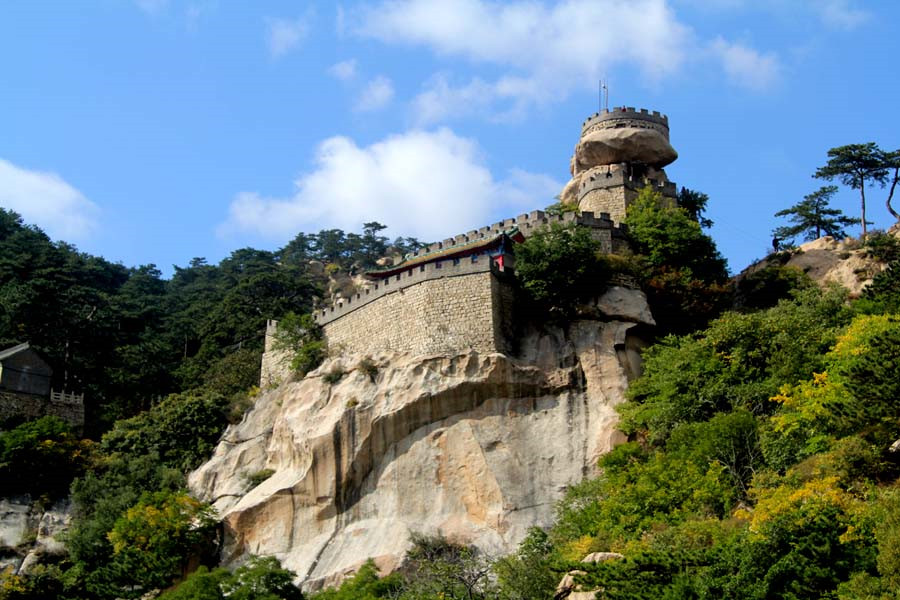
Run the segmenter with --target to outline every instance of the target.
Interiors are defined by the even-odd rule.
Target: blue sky
[[[886,149],[900,148],[900,86],[896,74],[900,1],[850,0],[572,0],[560,3],[396,0],[363,3],[185,0],[99,0],[79,2],[34,0],[0,5],[0,206],[16,210],[54,237],[127,265],[155,263],[166,273],[198,256],[216,261],[244,245],[274,250],[300,232],[336,227],[354,231],[371,219],[390,225],[389,234],[439,239],[550,204],[569,177],[568,164],[583,119],[597,109],[597,79],[610,81],[610,104],[658,109],[669,116],[672,140],[681,157],[666,170],[675,183],[709,193],[713,235],[735,272],[768,251],[775,213],[825,184],[810,177],[834,145],[874,141]],[[879,228],[890,225],[882,189],[869,190],[869,214]],[[842,188],[833,204],[857,216],[858,192]]]

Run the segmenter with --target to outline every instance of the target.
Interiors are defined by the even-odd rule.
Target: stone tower
[[[655,111],[622,107],[597,113],[583,122],[580,138],[571,161],[572,178],[564,188],[560,196],[561,203],[577,205],[581,212],[590,211],[595,214],[608,213],[616,224],[624,219],[627,207],[636,197],[643,187],[652,186],[662,194],[666,202],[676,203],[676,184],[669,181],[663,168],[677,159],[677,153],[669,142],[668,118]]]

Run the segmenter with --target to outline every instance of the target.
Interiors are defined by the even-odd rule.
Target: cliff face
[[[10,498],[0,498],[0,572],[9,567],[14,574],[27,574],[31,568],[46,557],[63,557],[66,552],[63,544],[57,537],[66,530],[71,519],[71,512],[68,500],[61,500],[48,507],[42,507],[41,503],[33,500],[29,495]]]
[[[850,238],[837,240],[828,235],[818,239],[804,243],[789,253],[787,260],[782,260],[778,256],[762,260],[748,267],[742,272],[741,276],[751,274],[771,265],[781,265],[799,269],[808,275],[815,282],[821,286],[838,284],[847,289],[853,298],[859,297],[863,289],[872,282],[873,277],[885,269],[887,265],[869,256],[867,251],[857,240]],[[886,233],[900,239],[900,223],[890,228]]]
[[[383,571],[397,567],[409,545],[410,533],[439,534],[496,554],[513,551],[530,526],[550,524],[554,505],[567,487],[595,471],[597,458],[619,441],[614,406],[622,401],[629,375],[638,370],[636,323],[653,324],[641,292],[615,290],[595,308],[606,312],[604,319],[574,321],[567,328],[530,333],[521,340],[518,357],[473,352],[426,356],[385,354],[369,357],[377,369],[360,368],[361,355],[332,358],[301,381],[287,383],[262,395],[240,424],[228,428],[212,459],[189,477],[192,491],[216,505],[226,529],[225,561],[234,560],[247,553],[273,555],[295,571],[308,589],[336,582],[371,556]],[[255,487],[247,478],[268,468],[273,474]],[[347,374],[330,385],[325,375],[342,369]]]

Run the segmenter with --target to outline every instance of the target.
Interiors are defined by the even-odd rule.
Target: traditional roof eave
[[[520,243],[524,238],[516,226],[509,230],[501,232],[489,238],[483,238],[448,247],[443,249],[405,259],[401,263],[380,269],[375,269],[365,272],[366,276],[379,279],[384,278],[418,265],[428,263],[440,259],[449,259],[481,249],[492,248],[499,245],[505,237]]]
[[[4,360],[29,349],[31,345],[27,342],[20,344],[1,351],[0,352],[0,363]]]

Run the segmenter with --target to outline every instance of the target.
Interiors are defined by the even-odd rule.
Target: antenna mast
[[[600,80],[600,107],[601,111],[605,110],[608,111],[609,96],[608,85],[608,80]]]

